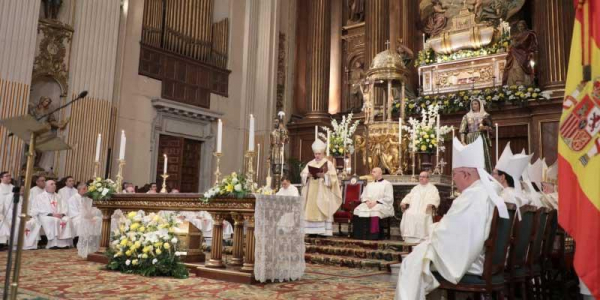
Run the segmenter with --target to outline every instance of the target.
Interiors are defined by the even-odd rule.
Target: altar
[[[201,194],[116,194],[108,201],[94,201],[94,205],[103,213],[101,247],[109,247],[110,241],[111,217],[117,209],[124,213],[141,210],[146,212],[173,211],[206,211],[210,213],[214,221],[212,233],[212,243],[210,257],[204,264],[185,263],[187,267],[198,276],[213,279],[249,284],[259,282],[293,280],[300,279],[304,273],[305,266],[304,255],[305,250],[302,201],[302,197],[251,195],[244,198],[218,198],[205,202],[200,200]],[[230,257],[223,258],[223,222],[225,218],[234,224],[233,243],[233,252]],[[100,262],[101,257],[97,254],[88,256],[88,260]]]

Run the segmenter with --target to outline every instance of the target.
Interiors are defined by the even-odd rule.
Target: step
[[[378,241],[364,240],[360,240],[345,238],[330,237],[328,238],[309,238],[305,238],[305,243],[308,245],[337,247],[342,248],[351,248],[355,249],[359,248],[364,249],[393,251],[405,253],[406,252],[411,252],[412,248],[417,244],[407,243],[402,241],[384,240]]]
[[[401,252],[390,250],[383,250],[359,248],[338,247],[330,246],[306,245],[306,253],[313,253],[342,256],[364,259],[373,259],[389,261],[401,261],[403,255],[407,255],[409,252]]]
[[[365,259],[342,256],[310,253],[306,253],[305,256],[306,263],[325,265],[346,267],[353,268],[364,268],[381,270],[390,271],[390,265],[399,263],[399,261],[389,261],[373,259]]]

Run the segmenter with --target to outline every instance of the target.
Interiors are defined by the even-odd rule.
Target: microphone
[[[83,91],[78,95],[77,99],[85,98],[87,96],[88,92],[89,91],[85,90]],[[74,99],[73,101],[75,101]]]
[[[87,90],[83,90],[78,96],[78,97],[69,102],[64,105],[59,107],[51,112],[37,118],[36,121],[38,121],[64,108],[85,97],[88,95],[88,91]]]

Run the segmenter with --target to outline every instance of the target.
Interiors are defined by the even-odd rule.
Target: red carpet
[[[252,286],[211,280],[192,276],[188,279],[183,280],[155,277],[151,278],[102,270],[103,265],[86,261],[78,257],[75,250],[37,250],[24,252],[20,284],[20,299],[32,299],[36,298],[49,299],[267,299],[271,300],[296,299],[350,299],[355,300],[366,299],[393,299],[395,283],[383,281],[387,279],[386,272],[367,269],[355,269],[307,264],[307,271],[303,279],[295,282],[275,283]],[[4,282],[5,265],[7,252],[0,252],[0,263],[3,267],[0,271],[0,282]]]

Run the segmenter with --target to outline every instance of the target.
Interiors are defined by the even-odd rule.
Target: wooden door
[[[201,157],[201,143],[200,141],[185,139],[184,142],[184,149],[182,157],[181,173],[180,188],[180,192],[195,193],[199,192],[200,156]]]

